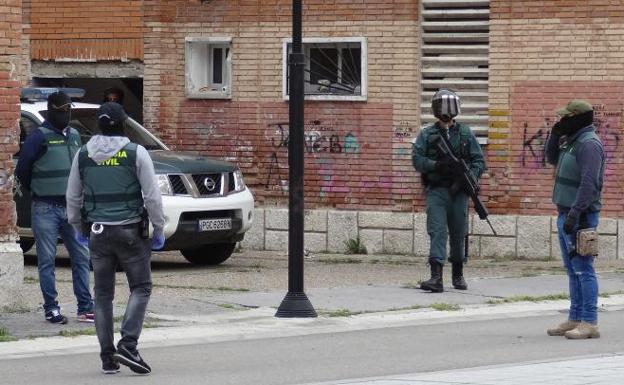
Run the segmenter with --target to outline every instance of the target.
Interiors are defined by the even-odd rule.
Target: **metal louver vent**
[[[435,122],[431,109],[431,98],[438,89],[447,88],[457,92],[461,99],[461,113],[458,120],[469,125],[475,133],[480,143],[487,144],[488,118],[489,39],[489,1],[477,0],[422,0],[422,47],[421,88],[421,121],[423,125]]]

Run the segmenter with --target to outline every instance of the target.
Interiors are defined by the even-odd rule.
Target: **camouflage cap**
[[[593,110],[593,106],[588,102],[584,100],[576,99],[570,101],[565,107],[561,108],[556,111],[557,115],[562,116],[572,116],[588,112]]]

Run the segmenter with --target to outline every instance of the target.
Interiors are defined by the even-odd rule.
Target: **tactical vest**
[[[99,164],[88,157],[86,146],[82,147],[79,154],[79,169],[84,188],[83,217],[89,222],[116,222],[139,217],[143,211],[143,201],[140,184],[137,174],[136,163],[137,143],[128,143],[112,157]]]
[[[469,127],[456,122],[459,130],[459,135],[450,135],[450,141],[452,149],[455,155],[463,159],[468,163],[470,157],[469,150],[469,140],[471,132]],[[427,145],[425,153],[427,158],[436,161],[440,159],[441,157],[436,146],[430,144],[429,138],[434,135],[440,135],[437,127],[435,124],[425,128],[426,134],[424,138]],[[445,178],[445,177],[434,171],[429,171],[424,176],[425,184],[439,182]]]
[[[52,196],[65,196],[67,188],[68,179],[73,159],[76,153],[80,148],[81,141],[79,133],[75,129],[71,128],[66,136],[49,128],[42,126],[38,128],[44,134],[44,144],[47,148],[44,154],[34,162],[32,170],[31,190],[34,195],[39,197]]]
[[[553,202],[560,206],[571,208],[576,198],[581,179],[581,169],[576,160],[576,155],[577,149],[581,144],[591,140],[595,140],[599,142],[601,141],[593,130],[582,134],[573,142],[562,147],[559,157],[558,164],[553,192]],[[587,210],[591,212],[599,211],[602,207],[600,194],[603,184],[603,175],[605,163],[603,158],[600,172],[599,183],[599,192],[590,205]]]

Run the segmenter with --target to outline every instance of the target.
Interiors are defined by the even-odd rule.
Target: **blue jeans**
[[[57,298],[58,294],[55,285],[55,261],[58,236],[60,235],[69,254],[71,262],[73,289],[78,303],[77,313],[81,314],[93,311],[94,305],[89,288],[89,274],[90,274],[88,249],[80,244],[75,240],[73,227],[67,222],[66,207],[57,204],[34,200],[32,204],[31,217],[32,228],[35,239],[40,284],[44,301],[44,312],[59,309]]]
[[[566,234],[563,229],[563,225],[567,217],[567,213],[560,213],[558,217],[557,225],[562,258],[568,274],[569,280],[569,289],[570,301],[569,320],[574,321],[583,321],[592,324],[597,324],[597,313],[598,283],[593,264],[595,258],[592,256],[569,255],[576,249],[576,228],[573,234]],[[599,212],[587,213],[587,223],[588,227],[597,227],[599,220]]]

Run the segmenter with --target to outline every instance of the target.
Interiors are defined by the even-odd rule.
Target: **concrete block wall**
[[[367,250],[369,254],[399,254],[427,257],[429,252],[429,237],[426,231],[426,215],[421,213],[354,211],[324,210],[306,210],[304,228],[305,228],[304,243],[307,251],[319,253],[343,253],[347,251],[346,241],[358,237]],[[542,260],[561,257],[557,234],[556,216],[490,215],[489,218],[497,233],[495,237],[486,222],[479,219],[478,215],[471,215],[469,221],[470,242],[469,256],[475,258],[490,258],[531,259]],[[254,210],[254,224],[241,243],[242,248],[262,250],[288,251],[288,208],[259,208]],[[613,259],[624,259],[624,221],[606,217],[601,219],[598,230],[600,234],[600,258]]]

